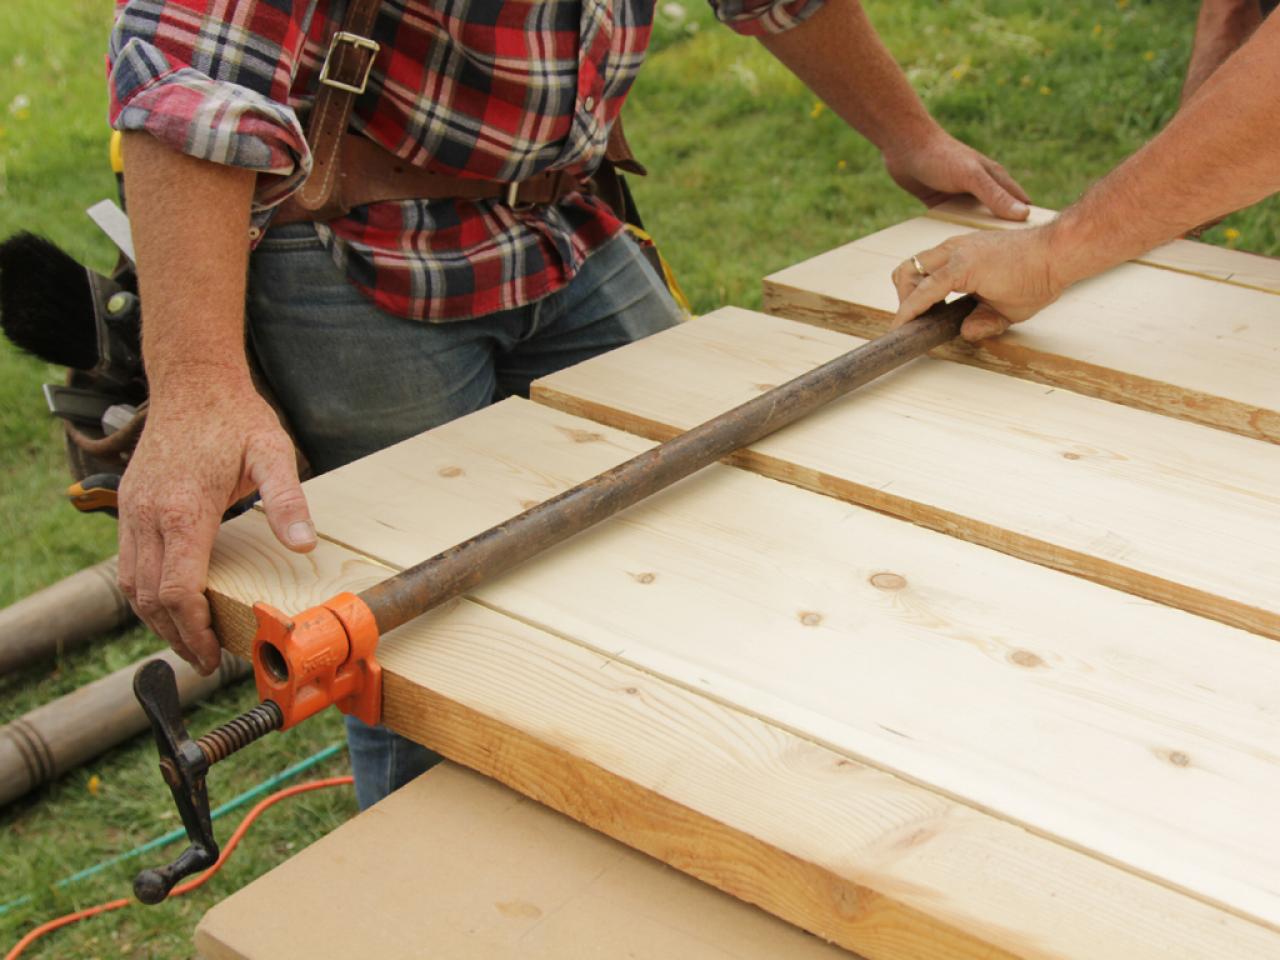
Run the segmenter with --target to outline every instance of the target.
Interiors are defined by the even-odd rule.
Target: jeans
[[[511,395],[528,396],[530,381],[673,325],[681,316],[665,287],[629,236],[619,235],[594,252],[567,286],[536,303],[471,320],[427,324],[386,314],[348,283],[308,223],[272,228],[251,257],[247,305],[249,337],[258,362],[287,415],[299,444],[317,472],[327,471]],[[347,717],[348,746],[361,810],[427,769],[439,756],[387,730]]]

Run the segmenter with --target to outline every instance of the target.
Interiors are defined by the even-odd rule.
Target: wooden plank
[[[476,600],[746,710],[856,757],[1270,924],[1280,919],[1280,837],[1258,836],[1280,786],[1280,762],[1274,753],[1280,709],[1280,654],[1273,642],[1030,564],[847,504],[729,468],[716,467],[475,592]],[[308,493],[322,533],[394,565],[404,566],[458,540],[459,517],[470,517],[473,533],[647,445],[641,440],[520,401],[509,401],[311,482]]]
[[[1178,239],[1156,248],[1137,258],[1133,262],[1197,276],[1271,293],[1280,293],[1280,259],[1202,242]],[[1043,225],[1057,216],[1058,211],[1032,205],[1030,218],[1021,224],[997,218],[975,198],[955,198],[931,208],[926,215],[931,218],[983,229],[1013,229]]]
[[[1279,934],[853,760],[841,753],[569,639],[547,633],[469,601],[458,601],[384,637],[379,652],[386,676],[385,711],[389,726],[588,825],[873,960],[1025,957],[1148,960],[1259,957],[1280,952]],[[340,589],[360,590],[384,574],[384,567],[323,539],[312,555],[293,555],[275,543],[263,519],[254,512],[223,526],[209,579],[219,636],[232,649],[247,653],[252,631],[251,602],[263,599],[293,611],[321,601]]]
[[[1006,552],[1280,640],[1280,447],[966,366],[924,359],[737,456],[733,462],[769,476],[858,503]],[[655,439],[669,438],[866,341],[738,308],[728,308],[536,382],[533,398],[565,411]]]
[[[445,762],[213,907],[196,928],[196,945],[204,960],[273,960],[280,957],[341,960],[364,956],[385,960],[565,960],[623,956],[637,960],[791,960],[857,960],[852,955],[581,826],[485,778]]]
[[[1264,440],[1280,442],[1280,302],[1271,294],[1139,264],[1126,264],[1077,285],[1026,324],[1019,325],[1005,335],[973,345],[959,343],[938,349],[937,355]],[[911,255],[970,229],[928,218],[917,217],[765,278],[764,302],[769,312],[868,338],[884,331],[898,304],[890,278],[892,269]]]

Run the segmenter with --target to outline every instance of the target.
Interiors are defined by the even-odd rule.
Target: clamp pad
[[[344,593],[292,617],[263,602],[253,605],[258,628],[253,641],[253,661],[259,698],[274,701],[280,708],[285,719],[280,729],[290,728],[332,704],[370,725],[381,722],[381,669],[374,656],[379,637],[376,621],[370,608],[356,594]]]

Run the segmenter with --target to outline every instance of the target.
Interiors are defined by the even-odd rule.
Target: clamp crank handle
[[[205,774],[210,766],[269,732],[280,729],[283,723],[283,713],[273,701],[266,701],[197,740],[190,737],[184,724],[175,675],[169,664],[162,660],[150,660],[135,673],[133,684],[135,695],[151,723],[160,757],[160,772],[171,792],[191,844],[174,862],[159,868],[142,870],[134,880],[134,891],[140,901],[153,905],[164,900],[178,881],[191,874],[211,866],[218,860],[219,848],[213,834]]]

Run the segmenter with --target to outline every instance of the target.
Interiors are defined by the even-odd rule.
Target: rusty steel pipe
[[[698,471],[957,336],[963,320],[977,303],[971,296],[939,305],[914,320],[730,410],[363,591],[359,596],[373,612],[380,635],[387,632]]]

